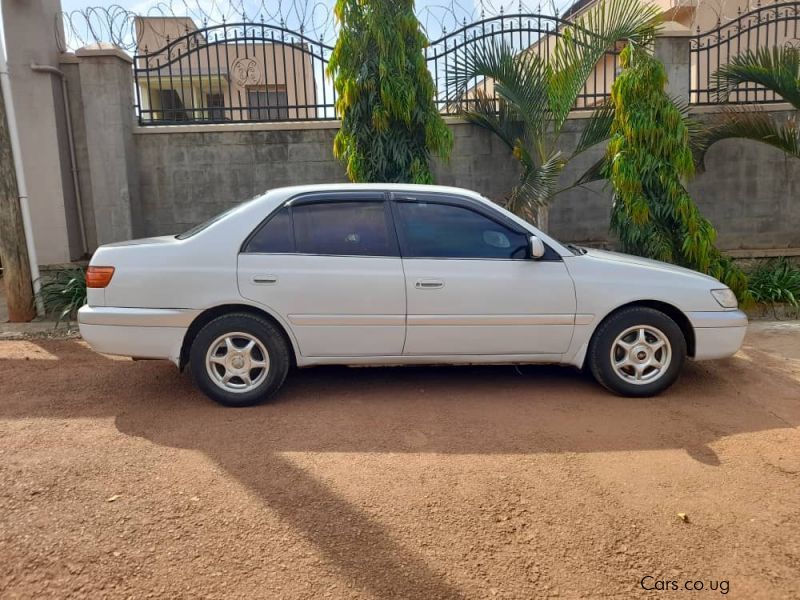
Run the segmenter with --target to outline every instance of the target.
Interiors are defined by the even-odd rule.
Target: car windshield
[[[176,239],[183,240],[187,239],[206,229],[213,224],[225,218],[229,215],[248,204],[257,198],[261,197],[261,194],[255,197],[234,206],[203,222],[180,234],[176,235]]]

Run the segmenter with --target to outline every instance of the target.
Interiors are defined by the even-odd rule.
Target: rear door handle
[[[251,278],[252,283],[259,285],[269,285],[276,284],[278,280],[277,276],[271,275],[256,275]]]
[[[432,289],[439,289],[444,287],[444,282],[440,280],[425,279],[416,281],[415,288],[423,290]]]

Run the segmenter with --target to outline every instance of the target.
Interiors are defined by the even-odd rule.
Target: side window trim
[[[310,204],[348,202],[381,202],[385,200],[385,194],[381,191],[356,190],[351,192],[345,191],[319,192],[307,192],[291,197],[284,204],[291,206],[297,206]]]
[[[406,193],[391,193],[393,202],[400,203],[419,203],[440,204],[459,207],[476,213],[518,234],[525,235],[531,234],[517,223],[487,208],[482,204],[469,198],[465,197],[448,194],[431,192],[425,192],[420,194]]]

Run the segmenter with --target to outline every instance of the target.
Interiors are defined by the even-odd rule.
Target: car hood
[[[585,248],[586,252],[583,256],[607,262],[611,262],[622,265],[628,265],[641,268],[684,276],[714,284],[721,285],[716,279],[708,275],[686,268],[659,261],[621,253],[595,249]]]

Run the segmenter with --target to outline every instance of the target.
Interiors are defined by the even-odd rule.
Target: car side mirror
[[[534,235],[531,235],[529,239],[529,247],[530,257],[535,260],[541,259],[545,254],[546,251],[545,246],[541,239]]]

